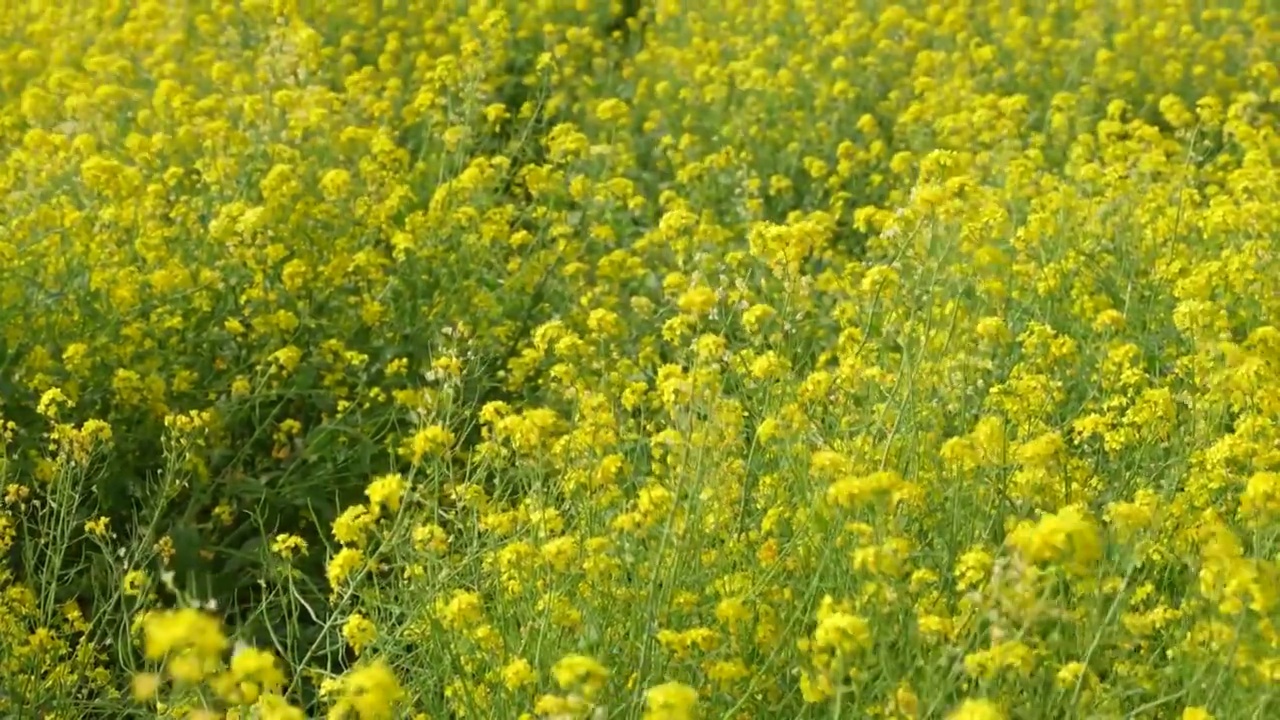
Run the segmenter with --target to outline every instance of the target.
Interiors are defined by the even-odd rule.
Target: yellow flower
[[[270,360],[276,365],[283,369],[287,373],[293,373],[299,365],[303,354],[301,350],[293,345],[289,345],[277,351],[270,356]]]
[[[58,417],[60,410],[73,406],[73,404],[61,389],[55,387],[47,390],[42,394],[37,405],[37,412],[42,415],[52,420]]]
[[[438,598],[435,604],[435,614],[444,626],[449,630],[460,631],[481,621],[484,615],[482,599],[478,593],[472,591],[456,590],[447,601]]]
[[[1084,572],[1102,556],[1101,538],[1097,526],[1079,506],[1069,506],[1056,513],[1044,515],[1036,524],[1023,523],[1010,534],[1008,540],[1011,545],[1017,548],[1027,561],[1033,563],[1063,563],[1075,572]]]
[[[483,113],[488,123],[495,125],[506,119],[509,115],[508,107],[501,103],[492,103],[484,108]]]
[[[327,715],[328,720],[388,720],[395,716],[395,709],[405,694],[394,673],[384,661],[378,661],[350,671],[339,679],[336,686],[330,692],[337,695]]]
[[[575,654],[566,656],[555,663],[552,668],[552,674],[561,690],[576,690],[588,699],[592,699],[601,689],[609,674],[607,669],[594,659],[586,655]]]
[[[1135,533],[1151,527],[1155,521],[1159,510],[1160,499],[1155,492],[1145,488],[1135,491],[1132,502],[1118,501],[1108,504],[1104,512],[1104,517],[1122,541],[1128,541]]]
[[[815,649],[834,652],[844,656],[870,647],[872,639],[870,625],[866,619],[846,612],[837,611],[826,614],[820,621],[814,633],[813,642]]]
[[[350,174],[347,170],[339,168],[327,170],[320,178],[320,188],[324,198],[330,202],[344,198],[350,189],[352,180]]]
[[[78,372],[84,370],[87,363],[87,359],[89,354],[89,346],[82,342],[76,342],[68,345],[63,352],[62,359],[67,369],[72,372]]]
[[[842,478],[834,482],[828,487],[826,495],[828,501],[834,505],[845,508],[855,509],[869,503],[877,497],[884,497],[902,485],[902,477],[895,472],[889,471],[881,471],[865,476],[851,476]]]
[[[523,658],[516,658],[507,664],[502,670],[502,676],[503,684],[510,690],[515,690],[532,684],[537,681],[537,673],[528,661]]]
[[[207,613],[190,607],[177,610],[148,613],[143,623],[144,641],[144,655],[148,660],[157,661],[164,660],[167,673],[176,680],[193,683],[213,673],[220,664],[222,656],[229,644],[219,621]]]
[[[109,524],[111,519],[103,515],[96,518],[89,520],[84,523],[84,531],[99,538],[105,538],[109,536],[110,532]]]
[[[715,291],[706,286],[695,286],[682,294],[677,301],[677,305],[682,312],[695,316],[702,316],[708,314],[714,307],[717,299]]]
[[[1035,655],[1031,648],[1018,639],[998,643],[988,648],[970,652],[963,658],[964,670],[972,676],[990,680],[1005,671],[1012,671],[1027,676],[1035,666]]]
[[[91,445],[100,444],[107,444],[111,442],[113,435],[112,426],[105,421],[100,419],[89,419],[83,423],[80,432],[86,443]]]
[[[28,486],[18,483],[9,483],[5,488],[4,504],[10,506],[21,506],[30,498],[31,490]],[[86,531],[88,531],[88,527],[86,523]]]
[[[376,517],[383,507],[394,513],[399,510],[401,502],[406,486],[403,476],[398,473],[392,473],[377,477],[366,487],[366,495],[370,502],[370,510]]]
[[[343,637],[356,654],[360,656],[364,649],[375,641],[377,637],[377,627],[372,621],[359,613],[353,613],[345,622],[342,629]]]
[[[132,684],[132,693],[135,700],[141,702],[149,701],[156,697],[162,683],[162,679],[157,673],[139,673],[133,677]]]
[[[270,549],[280,557],[286,560],[291,560],[295,557],[306,556],[308,547],[306,541],[302,538],[296,535],[285,533],[276,535],[273,541]]]
[[[643,717],[647,720],[691,720],[695,717],[698,700],[698,694],[695,689],[684,684],[672,681],[648,689],[645,693],[645,709]]]
[[[426,457],[443,455],[449,451],[453,445],[455,438],[451,431],[440,425],[430,425],[419,430],[402,446],[401,454],[414,463],[419,463]]]
[[[327,578],[331,587],[336,591],[353,572],[364,565],[365,559],[363,552],[356,548],[343,548],[329,560],[327,567]]]
[[[582,698],[572,695],[567,697],[545,694],[538,697],[534,704],[533,711],[538,718],[569,718],[586,717],[590,709],[590,704]]]
[[[412,532],[412,537],[414,545],[417,549],[437,554],[441,554],[448,550],[450,539],[444,528],[437,524],[432,523],[415,527]]]
[[[1244,491],[1240,497],[1240,515],[1253,520],[1264,520],[1280,516],[1280,472],[1257,472],[1249,477]]]
[[[990,700],[984,699],[968,699],[946,716],[946,720],[1003,720],[1006,716],[1002,709]]]
[[[279,690],[286,680],[280,669],[276,658],[272,653],[250,647],[238,647],[232,656],[228,675],[231,685],[231,692],[223,694],[224,699],[237,704],[254,704],[263,692],[274,692]]]
[[[362,548],[367,542],[369,533],[374,526],[377,518],[364,504],[358,504],[347,507],[334,521],[332,527],[332,533],[337,542]]]
[[[897,712],[909,718],[913,718],[918,717],[920,709],[920,701],[918,695],[912,690],[910,686],[904,683],[895,690],[893,704]]]
[[[259,697],[253,708],[257,713],[256,717],[260,720],[306,720],[306,715],[301,709],[293,706],[282,696],[272,693],[265,693]]]
[[[1070,689],[1074,688],[1087,669],[1083,662],[1077,661],[1073,661],[1062,665],[1055,675],[1055,684],[1062,689]]]
[[[597,106],[595,114],[598,119],[607,123],[614,122],[628,117],[629,109],[627,105],[624,101],[617,98],[610,98],[600,102]]]
[[[125,574],[122,582],[124,595],[132,597],[140,595],[147,585],[149,580],[147,573],[142,570],[131,570]]]

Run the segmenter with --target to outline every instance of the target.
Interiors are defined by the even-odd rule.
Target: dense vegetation
[[[718,2],[541,0],[18,0],[0,12],[0,708],[4,717],[411,718],[1248,718],[1274,715],[1280,657],[1280,16],[1268,2],[723,0]]]

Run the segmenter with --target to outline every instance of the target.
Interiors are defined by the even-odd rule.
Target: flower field
[[[1270,0],[715,0],[12,0],[0,18],[0,717],[214,720],[937,718],[956,720],[1080,718],[1266,719],[1280,712],[1280,10]]]

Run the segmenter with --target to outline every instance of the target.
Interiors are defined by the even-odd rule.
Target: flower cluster
[[[1266,3],[774,0],[705,2],[218,0],[19,0],[0,23],[0,713],[270,719],[708,717],[1256,717],[1280,684],[1280,25]]]

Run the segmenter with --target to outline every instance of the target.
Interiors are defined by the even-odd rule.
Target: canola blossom
[[[14,0],[0,14],[0,716],[239,720],[843,718],[1249,718],[1275,715],[1280,667],[1280,18],[1267,0],[910,0],[65,0]]]

